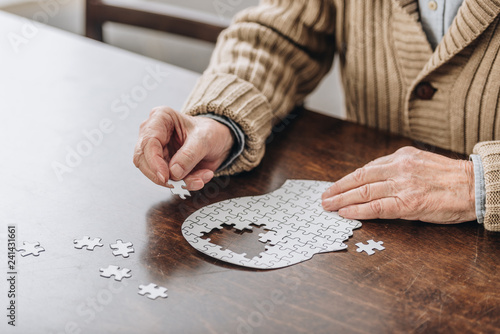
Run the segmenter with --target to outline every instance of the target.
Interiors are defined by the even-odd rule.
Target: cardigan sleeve
[[[487,230],[494,231],[500,231],[500,141],[489,141],[485,142],[481,142],[475,145],[474,149],[474,153],[480,155],[484,172],[484,179],[486,192],[484,226]]]
[[[315,88],[331,68],[335,42],[334,38],[335,10],[330,1],[318,0],[262,0],[259,6],[248,9],[238,14],[231,26],[220,35],[208,68],[199,80],[183,107],[182,111],[191,115],[198,115],[210,113],[227,117],[239,125],[245,135],[245,144],[244,151],[232,164],[220,171],[217,175],[232,174],[249,170],[257,166],[264,154],[266,138],[271,134],[272,126],[281,120]]]

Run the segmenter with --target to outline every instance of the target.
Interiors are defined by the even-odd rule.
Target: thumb
[[[201,160],[205,157],[206,153],[204,147],[203,142],[197,139],[191,138],[193,137],[188,137],[185,142],[173,156],[170,161],[169,165],[171,174],[174,179],[178,180],[182,179],[192,171]]]

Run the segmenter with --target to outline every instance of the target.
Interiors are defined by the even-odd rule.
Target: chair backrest
[[[168,5],[145,1],[115,0],[86,0],[86,36],[103,42],[103,24],[106,22],[113,22],[142,27],[166,32],[210,42],[215,43],[220,32],[228,26],[228,22],[212,15]]]

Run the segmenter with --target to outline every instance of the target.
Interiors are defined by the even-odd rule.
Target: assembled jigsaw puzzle
[[[304,180],[287,180],[282,187],[266,195],[239,198],[227,200],[203,207],[188,217],[182,225],[182,233],[186,240],[196,249],[217,259],[242,266],[261,269],[271,269],[289,266],[310,259],[314,254],[342,250],[348,247],[343,242],[353,235],[353,229],[361,227],[361,222],[342,218],[337,213],[325,211],[321,205],[321,194],[332,184],[331,182]],[[211,243],[209,239],[201,239],[203,235],[210,232],[214,229],[221,229],[223,225],[232,225],[236,230],[251,229],[255,226],[265,226],[268,232],[260,235],[259,241],[266,243],[266,250],[253,258],[247,258],[245,253],[241,254]]]

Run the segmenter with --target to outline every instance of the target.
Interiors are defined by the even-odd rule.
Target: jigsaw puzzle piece
[[[217,208],[218,209],[212,211],[208,216],[208,218],[214,222],[220,222],[225,223],[228,221],[233,220],[237,218],[237,212],[232,211],[227,209],[222,206],[223,207]]]
[[[191,222],[182,227],[183,236],[184,235],[192,235],[198,237],[200,237],[204,235],[202,234],[209,233],[212,229],[206,222],[202,223],[198,222]]]
[[[142,295],[142,296],[146,295],[147,298],[155,300],[155,299],[160,297],[163,298],[167,298],[168,296],[166,292],[168,288],[157,286],[156,284],[150,283],[150,284],[146,286],[143,285],[139,285],[139,289],[138,294]]]
[[[228,252],[226,256],[221,257],[221,260],[238,265],[244,266],[251,262],[251,259],[250,259],[246,257],[246,253],[238,253],[230,251]]]
[[[118,239],[115,244],[110,244],[110,248],[114,250],[112,252],[114,256],[118,256],[120,255],[124,257],[124,258],[128,258],[130,253],[134,253],[135,251],[132,242],[124,242],[120,239]]]
[[[295,216],[299,216],[303,215],[303,209],[298,207],[288,206],[279,209],[275,209],[266,213],[265,217],[271,221],[277,222],[278,224],[281,223],[285,223],[290,219]]]
[[[90,251],[93,251],[95,247],[101,247],[104,245],[100,243],[101,239],[102,238],[96,238],[90,239],[90,237],[89,236],[85,236],[81,239],[77,239],[73,240],[74,246],[75,248],[80,249],[85,248]]]
[[[22,245],[16,248],[16,249],[22,257],[29,256],[27,255],[39,256],[39,252],[43,252],[46,250],[42,247],[41,247],[39,242],[35,242],[33,243],[24,241]]]
[[[323,253],[325,252],[336,251],[345,249],[348,247],[343,242],[348,239],[349,236],[345,234],[341,234],[337,235],[328,235],[316,236],[313,243],[316,247],[322,249],[319,251]]]
[[[283,212],[291,216],[297,216],[301,217],[305,215],[306,215],[307,211],[303,207],[292,204],[294,203],[287,202],[281,209]]]
[[[247,229],[247,230],[251,230],[253,229],[252,222],[248,221],[243,221],[239,219],[232,219],[226,224],[233,226],[234,229],[241,231]]]
[[[303,246],[300,250],[290,252],[294,261],[298,261],[300,262],[311,259],[315,254],[319,253],[319,251],[313,246],[308,244],[308,245]]]
[[[373,240],[368,240],[368,244],[366,244],[366,245],[360,242],[361,243],[356,243],[356,246],[358,246],[357,252],[361,252],[365,251],[368,255],[372,255],[375,253],[374,250],[375,249],[379,250],[380,251],[385,249],[385,247],[381,245],[384,243],[381,241],[376,242]]]
[[[100,268],[100,272],[101,272],[100,276],[107,278],[109,278],[113,276],[116,281],[120,281],[124,278],[131,278],[131,273],[130,275],[131,270],[126,268],[120,269],[120,267],[112,265],[110,265],[106,268]]]
[[[277,243],[282,241],[282,239],[288,236],[293,232],[285,230],[281,230],[279,231],[269,231],[265,233],[261,233],[259,234],[260,238],[258,239],[260,242],[267,243],[270,245],[274,245]]]
[[[253,257],[251,261],[252,266],[259,268],[267,269],[272,267],[274,263],[279,263],[284,260],[279,258],[277,254],[273,254],[266,252],[262,252],[257,256]]]
[[[318,236],[321,235],[321,232],[319,232],[320,229],[325,227],[323,225],[314,223],[315,222],[310,222],[301,226],[300,226],[298,230],[302,232],[304,235],[311,234]]]
[[[201,208],[194,213],[190,216],[189,215],[188,219],[193,220],[195,220],[194,216],[198,219],[202,220],[207,217],[208,217],[213,214],[213,212],[222,208],[223,206],[223,202],[217,202],[219,203],[214,203]]]
[[[317,207],[317,201],[318,199],[302,196],[294,196],[296,197],[291,197],[287,202],[288,205],[296,206],[300,207],[304,209],[312,209],[315,205],[315,203]]]
[[[241,197],[243,198],[238,198],[226,200],[218,203],[219,204],[227,210],[237,213],[242,210],[249,209],[250,207],[248,197]]]
[[[259,259],[254,260],[259,261],[260,265],[264,265],[269,266],[272,268],[279,268],[288,266],[293,263],[293,257],[290,253],[291,251],[287,249],[283,249],[277,246],[266,246],[266,251],[259,254]]]
[[[190,192],[186,189],[186,185],[184,181],[182,180],[177,181],[171,180],[170,179],[166,182],[170,185],[174,187],[169,189],[174,195],[178,195],[181,199],[186,199],[186,196],[191,196]]]
[[[237,216],[237,220],[241,221],[242,223],[244,222],[248,224],[252,224],[256,226],[259,226],[266,225],[270,222],[269,218],[261,214],[257,211],[254,211],[250,209],[246,209],[240,212],[239,212]]]
[[[249,202],[250,207],[249,210],[255,211],[262,215],[266,215],[268,213],[274,212],[272,211],[276,209],[276,208],[272,206],[268,205],[265,202],[257,200],[255,201],[253,201]]]
[[[306,191],[309,186],[303,181],[305,180],[287,180],[283,185],[283,186],[276,190],[270,193],[271,194],[275,196],[281,196],[283,199],[290,198],[298,196],[301,196],[304,191]]]

